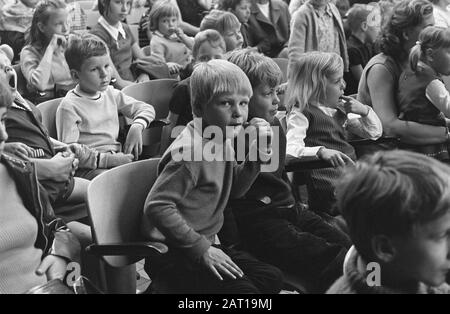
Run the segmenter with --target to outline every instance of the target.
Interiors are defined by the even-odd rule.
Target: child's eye
[[[242,102],[239,104],[242,106],[247,106],[248,104],[248,102],[246,101]]]

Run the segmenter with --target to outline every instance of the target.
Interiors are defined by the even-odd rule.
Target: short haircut
[[[244,71],[249,79],[253,88],[255,88],[261,84],[266,84],[271,87],[275,87],[281,84],[283,75],[278,65],[270,58],[249,48],[245,49],[237,50],[228,53],[227,60],[237,65]]]
[[[230,9],[233,10],[237,9],[236,8],[241,2],[246,1],[251,3],[251,0],[219,0],[218,4],[218,8],[221,10],[226,11]]]
[[[223,51],[223,53],[226,53],[226,45],[224,40],[220,33],[218,31],[211,29],[210,29],[199,32],[195,37],[193,49],[193,55],[194,59],[196,59],[198,55],[200,47],[206,42],[208,42],[213,48],[217,48],[220,47]]]
[[[200,117],[199,110],[203,106],[207,106],[217,97],[226,93],[237,93],[248,94],[250,98],[253,94],[250,82],[245,73],[236,65],[225,60],[216,59],[208,62],[200,63],[195,66],[190,83],[191,97],[191,101],[194,117]]]
[[[241,24],[237,17],[233,13],[219,10],[213,10],[206,16],[205,16],[201,23],[200,28],[201,31],[208,29],[214,29],[218,31],[222,35],[224,35],[226,31],[237,28],[241,28]]]
[[[368,5],[362,4],[354,4],[347,14],[347,24],[352,32],[358,31],[360,27],[363,22],[367,22],[369,16],[377,7],[375,3],[375,5],[369,4]]]
[[[149,30],[154,31],[158,30],[158,24],[160,19],[166,17],[170,17],[175,16],[181,23],[181,19],[179,10],[171,1],[167,0],[159,0],[153,5],[151,10],[149,14]]]
[[[103,56],[109,54],[107,46],[98,36],[92,34],[87,33],[80,35],[70,35],[69,37],[68,46],[65,52],[65,57],[68,64],[69,68],[75,70],[80,71],[83,63],[88,59],[92,57]]]
[[[379,152],[358,162],[354,168],[349,168],[336,185],[337,206],[342,213],[347,223],[351,239],[357,250],[366,261],[377,261],[376,257],[372,249],[371,242],[374,236],[380,235],[391,236],[406,236],[414,234],[416,227],[441,217],[449,211],[450,205],[450,167],[434,159],[418,153],[398,150]]]

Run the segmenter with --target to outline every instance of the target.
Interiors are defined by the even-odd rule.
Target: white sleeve
[[[450,95],[443,82],[437,79],[429,83],[426,89],[426,96],[429,101],[433,103],[433,105],[441,111],[448,119],[450,116]]]
[[[306,133],[309,126],[309,122],[307,118],[297,109],[293,109],[291,113],[287,117],[287,147],[286,154],[295,157],[312,157],[317,156],[317,152],[323,147],[305,147],[304,139],[306,138]]]
[[[369,107],[369,112],[366,117],[362,117],[358,115],[349,113],[346,127],[348,131],[362,138],[366,139],[377,140],[382,136],[383,132],[382,124],[379,118],[371,107]]]

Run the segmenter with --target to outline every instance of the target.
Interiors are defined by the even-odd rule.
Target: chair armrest
[[[389,136],[383,136],[377,140],[363,139],[358,139],[349,141],[349,143],[353,146],[358,146],[375,144],[392,143],[398,142],[398,138],[397,137]]]
[[[101,256],[143,256],[141,257],[149,256],[156,253],[163,254],[168,252],[168,248],[165,244],[158,242],[134,242],[130,243],[122,243],[100,244],[101,245],[93,244],[86,248],[86,252],[94,255]]]
[[[167,119],[154,119],[150,124],[148,128],[158,128],[163,127],[169,125],[170,125],[170,121]]]
[[[285,171],[288,172],[304,172],[316,169],[330,168],[333,167],[330,163],[324,161],[319,159],[316,158],[318,157],[307,157],[297,158],[289,156],[286,158],[285,167]]]

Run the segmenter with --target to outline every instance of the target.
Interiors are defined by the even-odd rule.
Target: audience
[[[354,246],[349,253],[344,266],[344,275],[329,289],[328,293],[365,294],[450,294],[450,287],[445,282],[450,266],[449,253],[450,213],[449,184],[450,170],[448,166],[430,158],[416,153],[398,150],[386,152],[379,152],[358,163],[353,169],[349,169],[337,186],[337,194],[338,206],[347,223]]]
[[[232,13],[218,10],[212,10],[203,20],[200,26],[200,30],[203,31],[209,29],[213,29],[219,32],[225,41],[226,47],[227,52],[232,51],[238,49],[242,49],[244,43],[242,34],[240,30],[241,28],[241,24],[238,18]]]

